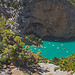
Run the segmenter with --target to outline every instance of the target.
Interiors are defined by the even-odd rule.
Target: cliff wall
[[[33,33],[41,37],[48,35],[50,36],[59,37],[69,38],[70,37],[75,37],[75,6],[70,2],[66,0],[16,0],[21,4],[22,4],[17,10],[16,8],[16,13],[14,18],[12,19],[15,21],[15,25],[14,30],[18,33],[22,34],[29,33]],[[13,0],[14,2],[16,1],[14,0]]]

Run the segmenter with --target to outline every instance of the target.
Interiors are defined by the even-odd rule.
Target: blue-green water
[[[34,47],[28,46],[31,47],[29,48],[33,50],[32,51],[36,53],[37,52],[41,51],[41,54],[42,56],[48,58],[46,59],[51,59],[55,57],[55,56],[59,58],[62,57],[60,56],[66,57],[73,54],[75,51],[75,41],[65,42],[57,42],[47,41],[43,41],[42,47]],[[25,47],[24,45],[23,47]]]

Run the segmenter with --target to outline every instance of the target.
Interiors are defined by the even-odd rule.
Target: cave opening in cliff
[[[37,37],[41,37],[41,34],[43,34],[44,25],[42,23],[36,22],[31,22],[33,23],[29,23],[25,29],[25,33],[29,35],[32,34],[36,35]]]

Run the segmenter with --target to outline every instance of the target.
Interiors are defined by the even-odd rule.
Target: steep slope
[[[36,2],[32,1],[25,7],[24,8],[20,10],[19,16],[17,17],[17,21],[18,21],[20,25],[19,25],[18,29],[20,29],[20,32],[23,33],[34,33],[42,37],[43,36],[49,35],[52,36],[59,37],[63,37],[67,38],[73,36],[71,37],[75,36],[75,31],[74,33],[75,29],[75,7],[69,2],[65,0],[46,0],[42,1],[43,0]]]
[[[41,37],[48,35],[50,36],[59,37],[69,38],[70,37],[75,37],[75,6],[73,6],[73,5],[70,1],[64,0],[15,0],[17,1],[13,0],[12,2],[12,0],[8,3],[17,2],[18,2],[19,6],[19,7],[20,8],[16,9],[16,13],[14,18],[13,19],[15,22],[15,26],[14,30],[18,33],[22,34],[29,33],[33,33]]]

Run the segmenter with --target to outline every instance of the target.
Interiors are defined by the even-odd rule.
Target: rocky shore
[[[71,72],[73,71],[66,72],[68,71],[62,71],[59,69],[55,71],[54,70],[55,67],[60,67],[53,64],[45,63],[39,63],[37,67],[37,68],[33,66],[32,67],[32,71],[18,67],[16,67],[13,65],[6,68],[6,64],[4,67],[4,69],[0,69],[0,75],[71,75]],[[32,72],[34,68],[35,72]],[[75,73],[72,74],[75,75]]]

